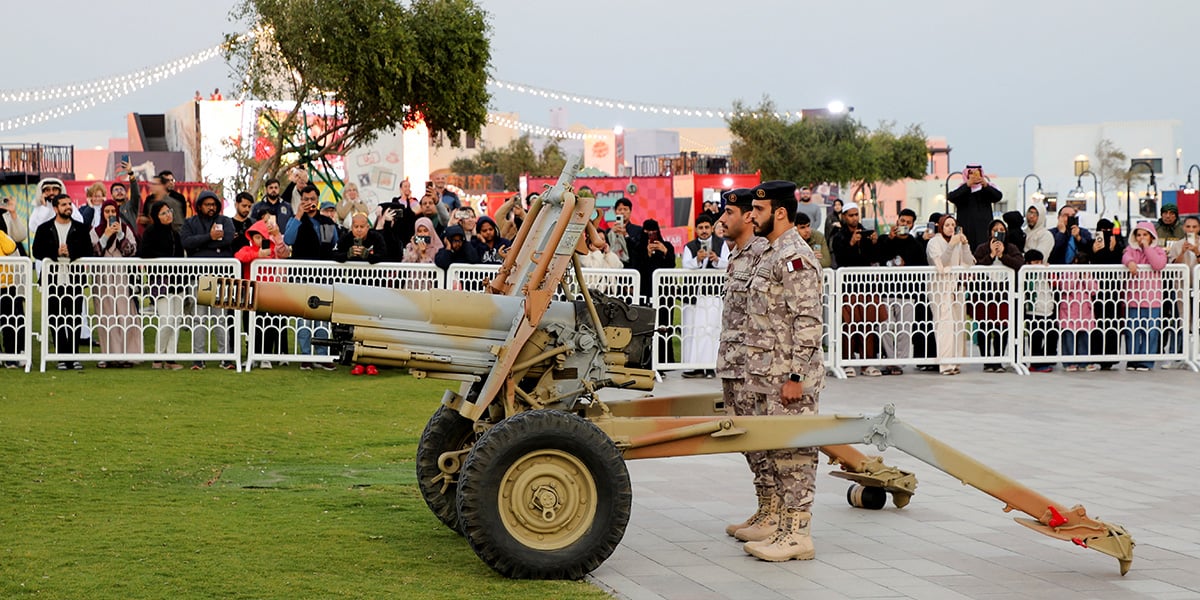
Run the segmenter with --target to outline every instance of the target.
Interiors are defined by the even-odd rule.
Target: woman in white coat
[[[956,219],[951,215],[945,215],[938,221],[936,233],[928,242],[926,251],[929,264],[937,268],[929,287],[930,298],[933,310],[935,336],[937,345],[939,370],[944,375],[955,375],[959,373],[959,367],[954,358],[966,355],[965,296],[958,283],[959,275],[951,272],[950,268],[974,266],[975,261],[965,235],[959,230]]]

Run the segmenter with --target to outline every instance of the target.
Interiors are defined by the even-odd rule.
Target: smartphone
[[[456,212],[456,217],[460,220],[464,220],[472,218],[473,214],[471,211],[465,210],[460,210]]]
[[[127,154],[121,154],[119,160],[120,161],[118,165],[119,166],[122,164],[126,164],[130,162],[130,155],[126,153]]]
[[[1194,247],[1197,243],[1197,234],[1193,233],[1186,234],[1187,243],[1192,244]]]
[[[625,215],[621,214],[616,214],[614,220],[615,223],[621,223],[621,224],[625,223]]]
[[[899,236],[903,236],[908,234],[909,230],[907,226],[901,225],[895,226],[895,233]]]
[[[655,231],[651,232],[647,232],[647,239],[649,243],[657,242],[662,242],[661,232]]]
[[[109,225],[112,225],[117,223],[117,217],[113,216],[115,217],[110,217],[108,221]]]
[[[1002,231],[993,232],[993,239],[1003,244],[1005,243],[1006,239],[1006,232]]]
[[[413,237],[417,243],[427,245],[430,243],[430,236],[424,235],[418,235]]]
[[[956,235],[961,234],[963,233],[963,229],[960,225],[960,227],[956,227],[955,230]]]
[[[359,238],[353,238],[352,243],[353,246],[358,247],[362,247],[364,244],[364,240]]]
[[[261,240],[261,246],[260,244],[261,249],[270,249],[271,242],[269,238],[265,237]]]

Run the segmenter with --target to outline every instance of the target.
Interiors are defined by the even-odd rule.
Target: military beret
[[[796,188],[795,183],[789,181],[775,180],[761,183],[752,190],[753,200],[786,200],[793,199]]]
[[[750,210],[752,207],[752,198],[751,190],[747,188],[738,188],[722,193],[722,209],[726,206],[732,206],[740,208],[744,210]]]

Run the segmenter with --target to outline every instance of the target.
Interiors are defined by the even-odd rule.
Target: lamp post
[[[950,180],[956,175],[964,177],[961,171],[954,171],[949,173],[945,180],[944,185],[945,192],[946,196],[945,207],[945,214],[950,214],[948,197],[950,193]]]
[[[1148,196],[1153,189],[1152,195],[1157,196],[1157,189],[1155,175],[1153,168],[1147,161],[1133,160],[1127,176],[1127,191],[1126,195],[1127,209],[1127,221],[1126,225],[1131,235],[1133,231],[1132,214],[1132,198],[1131,194],[1133,174],[1137,167],[1142,166],[1149,172],[1150,178],[1149,185],[1147,189]]]
[[[1200,171],[1200,165],[1192,164],[1189,168],[1185,185],[1184,190],[1188,194],[1195,193],[1196,189],[1192,177],[1192,171],[1195,170]]]
[[[1084,170],[1077,176],[1077,185],[1072,194],[1073,199],[1083,199],[1086,207],[1086,196],[1083,191],[1081,181],[1083,175],[1090,175],[1093,180],[1093,188],[1094,186],[1093,196],[1098,202],[1100,198],[1098,191],[1098,179],[1096,175],[1089,170]],[[1106,207],[1106,206],[1097,213],[1102,215]]]
[[[1037,182],[1037,195],[1043,195],[1042,183],[1038,175],[1032,173],[1025,176],[1022,185],[1022,205],[1023,213],[1028,211],[1028,205],[1026,200],[1027,182],[1030,177],[1033,177]]]

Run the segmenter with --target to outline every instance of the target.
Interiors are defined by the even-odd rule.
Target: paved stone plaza
[[[896,404],[897,417],[1066,506],[1083,504],[1091,517],[1124,525],[1137,542],[1132,569],[1122,578],[1116,559],[1040,535],[1012,521],[1000,502],[893,448],[884,453],[888,463],[918,473],[919,490],[906,508],[871,511],[851,508],[844,498],[849,483],[826,474],[832,467],[821,465],[812,530],[818,554],[814,561],[771,564],[748,557],[737,542],[723,533],[726,524],[744,519],[756,506],[749,472],[740,454],[634,461],[628,464],[635,491],[632,517],[621,547],[592,576],[593,583],[628,600],[911,598],[925,600],[958,599],[1200,598],[1200,508],[1196,491],[1200,477],[1193,440],[1200,429],[1200,374],[1177,371],[1032,374],[985,374],[973,366],[956,378],[923,373],[842,381],[830,379],[822,398],[822,413],[876,413],[888,402]],[[671,374],[655,393],[666,394],[720,389],[716,380],[685,380]]]

